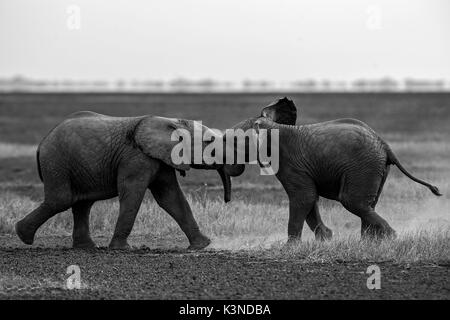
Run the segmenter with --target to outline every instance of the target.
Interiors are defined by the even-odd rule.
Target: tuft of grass
[[[340,262],[357,261],[380,262],[387,261],[399,263],[426,262],[437,263],[443,261],[449,261],[450,257],[450,226],[424,229],[400,233],[399,237],[395,240],[383,239],[361,239],[355,235],[350,235],[345,237],[337,238],[327,242],[319,242],[310,240],[302,242],[298,244],[286,247],[277,242],[266,254],[276,258],[291,258],[300,259],[309,262]]]

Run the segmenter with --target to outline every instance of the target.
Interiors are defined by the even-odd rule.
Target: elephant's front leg
[[[299,174],[292,170],[279,172],[277,176],[284,188],[289,198],[289,210],[288,233],[288,245],[295,243],[301,240],[303,226],[306,218],[313,209],[318,197],[314,181],[306,174]]]
[[[309,200],[305,200],[293,199],[290,198],[289,209],[288,234],[288,244],[296,243],[301,240],[302,232],[305,220],[307,216],[310,212],[314,205],[314,201]]]
[[[282,184],[289,198],[289,210],[288,233],[288,246],[301,240],[303,226],[307,217],[313,209],[317,201],[318,197],[314,182],[310,178],[310,177],[304,174],[300,174],[290,171],[279,173],[278,178]]]
[[[116,225],[113,237],[109,246],[112,249],[130,249],[127,239],[131,232],[138,212],[147,188],[149,180],[149,174],[144,172],[137,172],[133,175],[126,171],[118,174],[118,190],[120,206],[119,216]]]
[[[157,177],[150,186],[150,189],[155,199],[160,206],[171,215],[186,235],[190,243],[189,250],[198,250],[204,248],[210,244],[211,240],[202,234],[194,218],[190,207],[178,183],[174,169],[164,166],[159,170]]]

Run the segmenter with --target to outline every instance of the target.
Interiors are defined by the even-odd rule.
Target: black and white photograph
[[[450,300],[450,2],[446,0],[226,0],[110,0],[0,0],[0,300],[172,300],[164,311],[178,318],[276,317],[282,311],[278,301],[295,310],[303,300]]]

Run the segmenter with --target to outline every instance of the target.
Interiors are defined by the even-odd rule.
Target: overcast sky
[[[19,74],[34,78],[57,79],[167,79],[185,77],[194,79],[211,78],[222,80],[265,79],[279,82],[306,78],[351,80],[355,78],[391,76],[400,79],[406,77],[450,79],[450,0],[324,1],[212,0],[109,1],[105,0],[0,0],[0,78]],[[77,7],[80,11],[80,19],[77,18]]]

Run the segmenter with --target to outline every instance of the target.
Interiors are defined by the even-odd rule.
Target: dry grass
[[[396,240],[361,240],[358,236],[352,235],[342,238],[338,238],[326,243],[314,241],[307,241],[286,250],[281,244],[274,245],[268,253],[272,256],[280,258],[286,257],[299,259],[312,262],[347,261],[366,261],[377,262],[388,261],[400,263],[423,262],[439,263],[450,259],[450,226],[445,226],[413,231],[402,232]]]
[[[332,241],[323,243],[315,241],[313,233],[305,225],[302,243],[287,250],[283,248],[286,237],[288,212],[287,199],[284,193],[280,193],[285,199],[276,202],[264,201],[253,203],[246,201],[254,196],[255,189],[260,193],[269,193],[281,186],[249,183],[245,180],[235,180],[235,188],[243,191],[246,196],[243,200],[235,200],[225,205],[219,197],[211,197],[207,192],[218,187],[203,188],[203,193],[196,196],[188,196],[193,212],[204,233],[213,239],[211,249],[240,250],[251,250],[278,258],[291,258],[313,261],[358,260],[407,262],[424,261],[450,261],[450,184],[449,180],[450,164],[445,158],[449,153],[448,144],[441,142],[432,143],[414,142],[401,143],[397,142],[392,145],[404,159],[407,165],[413,163],[415,173],[422,178],[427,179],[439,186],[444,196],[439,198],[435,197],[425,188],[398,174],[398,169],[393,169],[376,210],[397,230],[399,236],[396,240],[370,241],[361,241],[359,236],[360,220],[348,212],[339,204],[333,201],[321,200],[320,207],[325,224],[333,230],[334,236]],[[150,234],[158,238],[166,238],[182,236],[181,230],[171,218],[148,195],[143,203],[133,230],[134,235]],[[11,191],[5,191],[0,198],[0,234],[14,234],[14,223],[37,207],[39,203]],[[119,209],[117,199],[95,203],[91,217],[91,228],[93,235],[112,235]],[[38,235],[70,235],[72,227],[71,212],[65,212],[52,218],[39,230]],[[34,147],[0,144],[0,150],[9,157],[34,153]],[[11,189],[14,184],[3,185],[5,190]]]
[[[450,261],[450,200],[446,198],[436,198],[429,195],[427,191],[420,188],[405,188],[405,184],[395,180],[386,188],[394,189],[380,204],[379,211],[399,233],[397,240],[369,241],[361,241],[359,235],[360,220],[349,213],[338,204],[330,201],[321,201],[320,205],[325,223],[334,231],[334,240],[324,243],[316,242],[312,233],[305,225],[302,243],[288,250],[282,249],[286,239],[287,217],[287,205],[274,205],[265,203],[249,204],[243,201],[234,201],[226,205],[219,199],[212,199],[206,196],[202,199],[187,197],[203,232],[213,239],[211,249],[240,250],[253,250],[279,258],[296,258],[309,261],[331,261],[340,260],[345,261],[358,260],[407,262],[426,261]],[[182,235],[178,225],[148,196],[143,203],[133,231],[135,235],[150,234],[159,238]],[[0,200],[0,234],[14,234],[14,222],[28,213],[39,204],[35,201],[6,192]],[[116,199],[97,203],[93,209],[91,220],[91,229],[94,235],[112,235],[118,212],[118,204]],[[71,212],[65,212],[50,219],[39,231],[38,235],[70,235],[72,227]],[[412,197],[418,200],[411,201]]]

